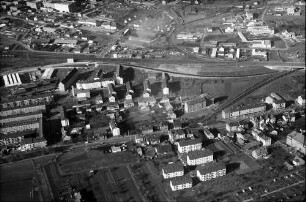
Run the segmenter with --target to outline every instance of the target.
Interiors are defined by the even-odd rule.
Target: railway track
[[[283,72],[274,77],[268,79],[262,82],[258,83],[252,87],[246,90],[240,94],[222,105],[212,114],[207,117],[196,119],[191,121],[191,126],[195,126],[197,123],[202,122],[206,122],[210,120],[214,117],[220,113],[225,109],[228,108],[243,98],[261,88],[283,77],[298,71],[298,69],[294,69],[294,70],[286,72]]]

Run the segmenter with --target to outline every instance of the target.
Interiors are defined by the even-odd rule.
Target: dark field
[[[1,201],[28,201],[26,202],[35,201],[39,201],[38,197],[35,194],[33,198],[30,198],[30,193],[32,190],[32,181],[33,177],[36,177],[36,173],[33,167],[31,160],[26,160],[28,161],[24,161],[7,165],[3,165],[0,167],[1,179]]]
[[[113,202],[114,201],[125,201],[123,202],[131,201],[129,202],[138,201],[136,202],[143,201],[138,193],[138,189],[134,183],[132,177],[129,172],[126,166],[117,167],[106,170],[100,170],[89,180],[93,188],[93,191],[97,201]]]

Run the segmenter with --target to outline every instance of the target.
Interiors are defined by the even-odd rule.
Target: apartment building
[[[190,165],[198,165],[208,163],[213,161],[213,152],[211,150],[207,149],[203,150],[192,151],[187,154],[187,164]]]
[[[169,164],[162,168],[162,174],[164,178],[165,179],[177,177],[185,175],[184,174],[184,170],[182,162],[177,162],[179,163],[175,163]]]
[[[187,175],[183,176],[171,179],[170,182],[170,186],[172,190],[172,191],[181,190],[188,188],[191,188],[192,186],[192,177],[191,179],[190,175]]]
[[[206,166],[198,166],[196,169],[196,174],[200,181],[206,181],[226,175],[226,166],[222,163],[210,162],[206,164],[204,165]]]
[[[304,154],[306,154],[306,145],[305,134],[295,131],[294,131],[287,135],[286,144],[294,148]]]
[[[177,142],[178,149],[179,153],[187,153],[191,151],[201,150],[202,148],[202,140],[200,139],[192,139],[190,140],[185,140]]]
[[[256,104],[245,105],[241,105],[229,108],[222,111],[222,117],[223,119],[232,118],[237,118],[241,116],[248,116],[255,113],[265,112],[266,110],[266,105],[263,103],[254,103]]]

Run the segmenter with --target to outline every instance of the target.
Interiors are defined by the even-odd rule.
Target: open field
[[[92,150],[86,151],[82,150],[84,151],[74,151],[65,153],[57,159],[61,170],[65,173],[75,173],[85,171],[87,171],[91,169],[96,169],[110,167],[117,165],[123,165],[137,162],[137,156],[127,152],[111,153],[106,154],[101,150]]]
[[[110,169],[104,170],[99,170],[90,180],[91,185],[97,201],[103,201],[107,202],[118,201],[143,201],[140,195],[139,195],[137,186],[135,185],[131,175],[130,174],[127,167],[122,166],[120,167],[115,167]]]
[[[3,165],[0,166],[1,180],[1,201],[39,201],[38,195],[35,193],[33,198],[30,197],[30,193],[32,190],[32,181],[35,176],[36,178],[36,173],[31,160],[25,160],[27,161],[22,161],[20,162]]]

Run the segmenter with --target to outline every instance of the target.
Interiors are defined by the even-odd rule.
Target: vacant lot
[[[28,161],[24,161],[5,165],[1,165],[0,169],[1,177],[1,201],[39,201],[37,194],[36,196],[35,194],[33,198],[30,198],[30,193],[32,190],[32,180],[36,175],[36,173],[33,167],[31,160],[26,160]]]
[[[94,169],[105,168],[114,166],[127,164],[137,162],[137,156],[127,152],[113,153],[103,154],[105,153],[101,150],[92,150],[88,151],[73,151],[63,154],[58,160],[60,167],[63,172],[70,173],[75,173],[85,171],[89,171],[87,170]]]
[[[143,201],[141,197],[138,192],[138,189],[134,183],[132,177],[129,172],[127,167],[123,166],[119,167],[115,167],[110,169],[104,170],[100,170],[89,180],[93,188],[93,191],[98,202],[99,201],[111,202],[114,201]]]

